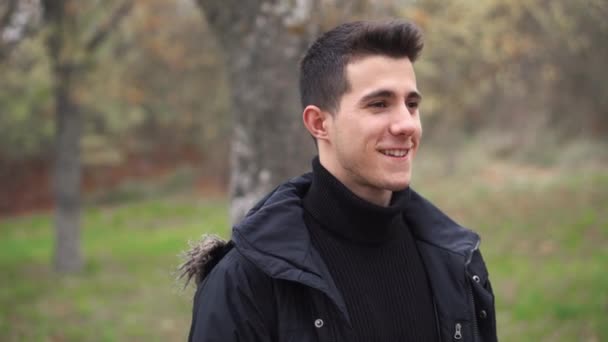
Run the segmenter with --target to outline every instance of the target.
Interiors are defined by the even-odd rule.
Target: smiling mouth
[[[390,157],[401,158],[406,157],[409,153],[410,149],[388,149],[384,150],[380,150],[380,153]]]

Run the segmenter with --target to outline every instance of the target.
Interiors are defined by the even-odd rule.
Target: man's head
[[[423,47],[422,33],[418,27],[410,22],[397,21],[379,22],[358,21],[343,24],[323,34],[310,46],[300,64],[300,96],[303,109],[308,105],[315,105],[324,110],[332,112],[338,109],[340,97],[350,89],[345,70],[350,61],[373,55],[381,55],[396,58],[402,58],[407,57],[413,64],[418,57]]]
[[[415,76],[412,64],[420,53],[423,45],[421,32],[414,24],[401,21],[384,22],[354,22],[341,25],[324,34],[310,47],[301,63],[300,87],[304,121],[305,125],[318,144],[321,164],[359,196],[381,205],[386,205],[390,199],[392,191],[402,190],[408,186],[411,178],[411,165],[421,137],[421,129],[418,107],[421,97],[417,89]]]

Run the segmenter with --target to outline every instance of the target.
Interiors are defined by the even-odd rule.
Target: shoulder
[[[225,291],[237,289],[242,290],[247,290],[247,292],[260,293],[258,290],[262,290],[271,285],[272,279],[250,261],[243,256],[238,249],[233,247],[215,266],[199,286],[199,290],[204,292]]]
[[[428,200],[411,189],[407,207],[404,213],[404,218],[412,230],[417,239],[434,246],[459,255],[464,256],[470,255],[479,245],[480,238],[478,234],[472,230],[464,227],[453,220],[441,210]]]
[[[192,341],[215,341],[228,340],[237,336],[246,341],[261,341],[268,340],[267,335],[274,323],[275,310],[272,280],[239,253],[236,248],[232,248],[215,266],[199,286],[194,297],[193,310],[193,317],[190,335]]]

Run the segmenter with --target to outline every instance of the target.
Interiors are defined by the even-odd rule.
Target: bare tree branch
[[[5,12],[0,19],[0,32],[1,32],[9,25],[13,15],[17,8],[17,6],[18,0],[8,0],[8,2],[5,6],[7,7]]]
[[[34,34],[39,30],[42,10],[41,5],[41,1],[37,0],[6,0],[0,7],[0,61],[4,60],[17,45],[26,38]]]
[[[109,19],[99,26],[91,38],[86,45],[85,48],[88,52],[92,52],[94,50],[102,43],[106,40],[111,30],[115,28],[120,22],[123,18],[127,16],[131,10],[133,6],[133,0],[126,0],[118,7],[115,10],[109,18]]]
[[[0,62],[7,56],[10,49],[11,43],[4,41],[3,36],[4,31],[11,23],[12,18],[17,9],[18,0],[10,0],[6,5],[6,10],[0,19]]]
[[[64,11],[65,1],[63,0],[42,0],[41,3],[43,8],[44,20],[51,23],[55,22],[60,20]]]

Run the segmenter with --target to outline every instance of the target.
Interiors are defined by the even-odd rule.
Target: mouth
[[[378,151],[386,156],[387,156],[395,158],[404,158],[408,156],[410,151],[409,147],[408,149],[388,149],[380,150]]]

